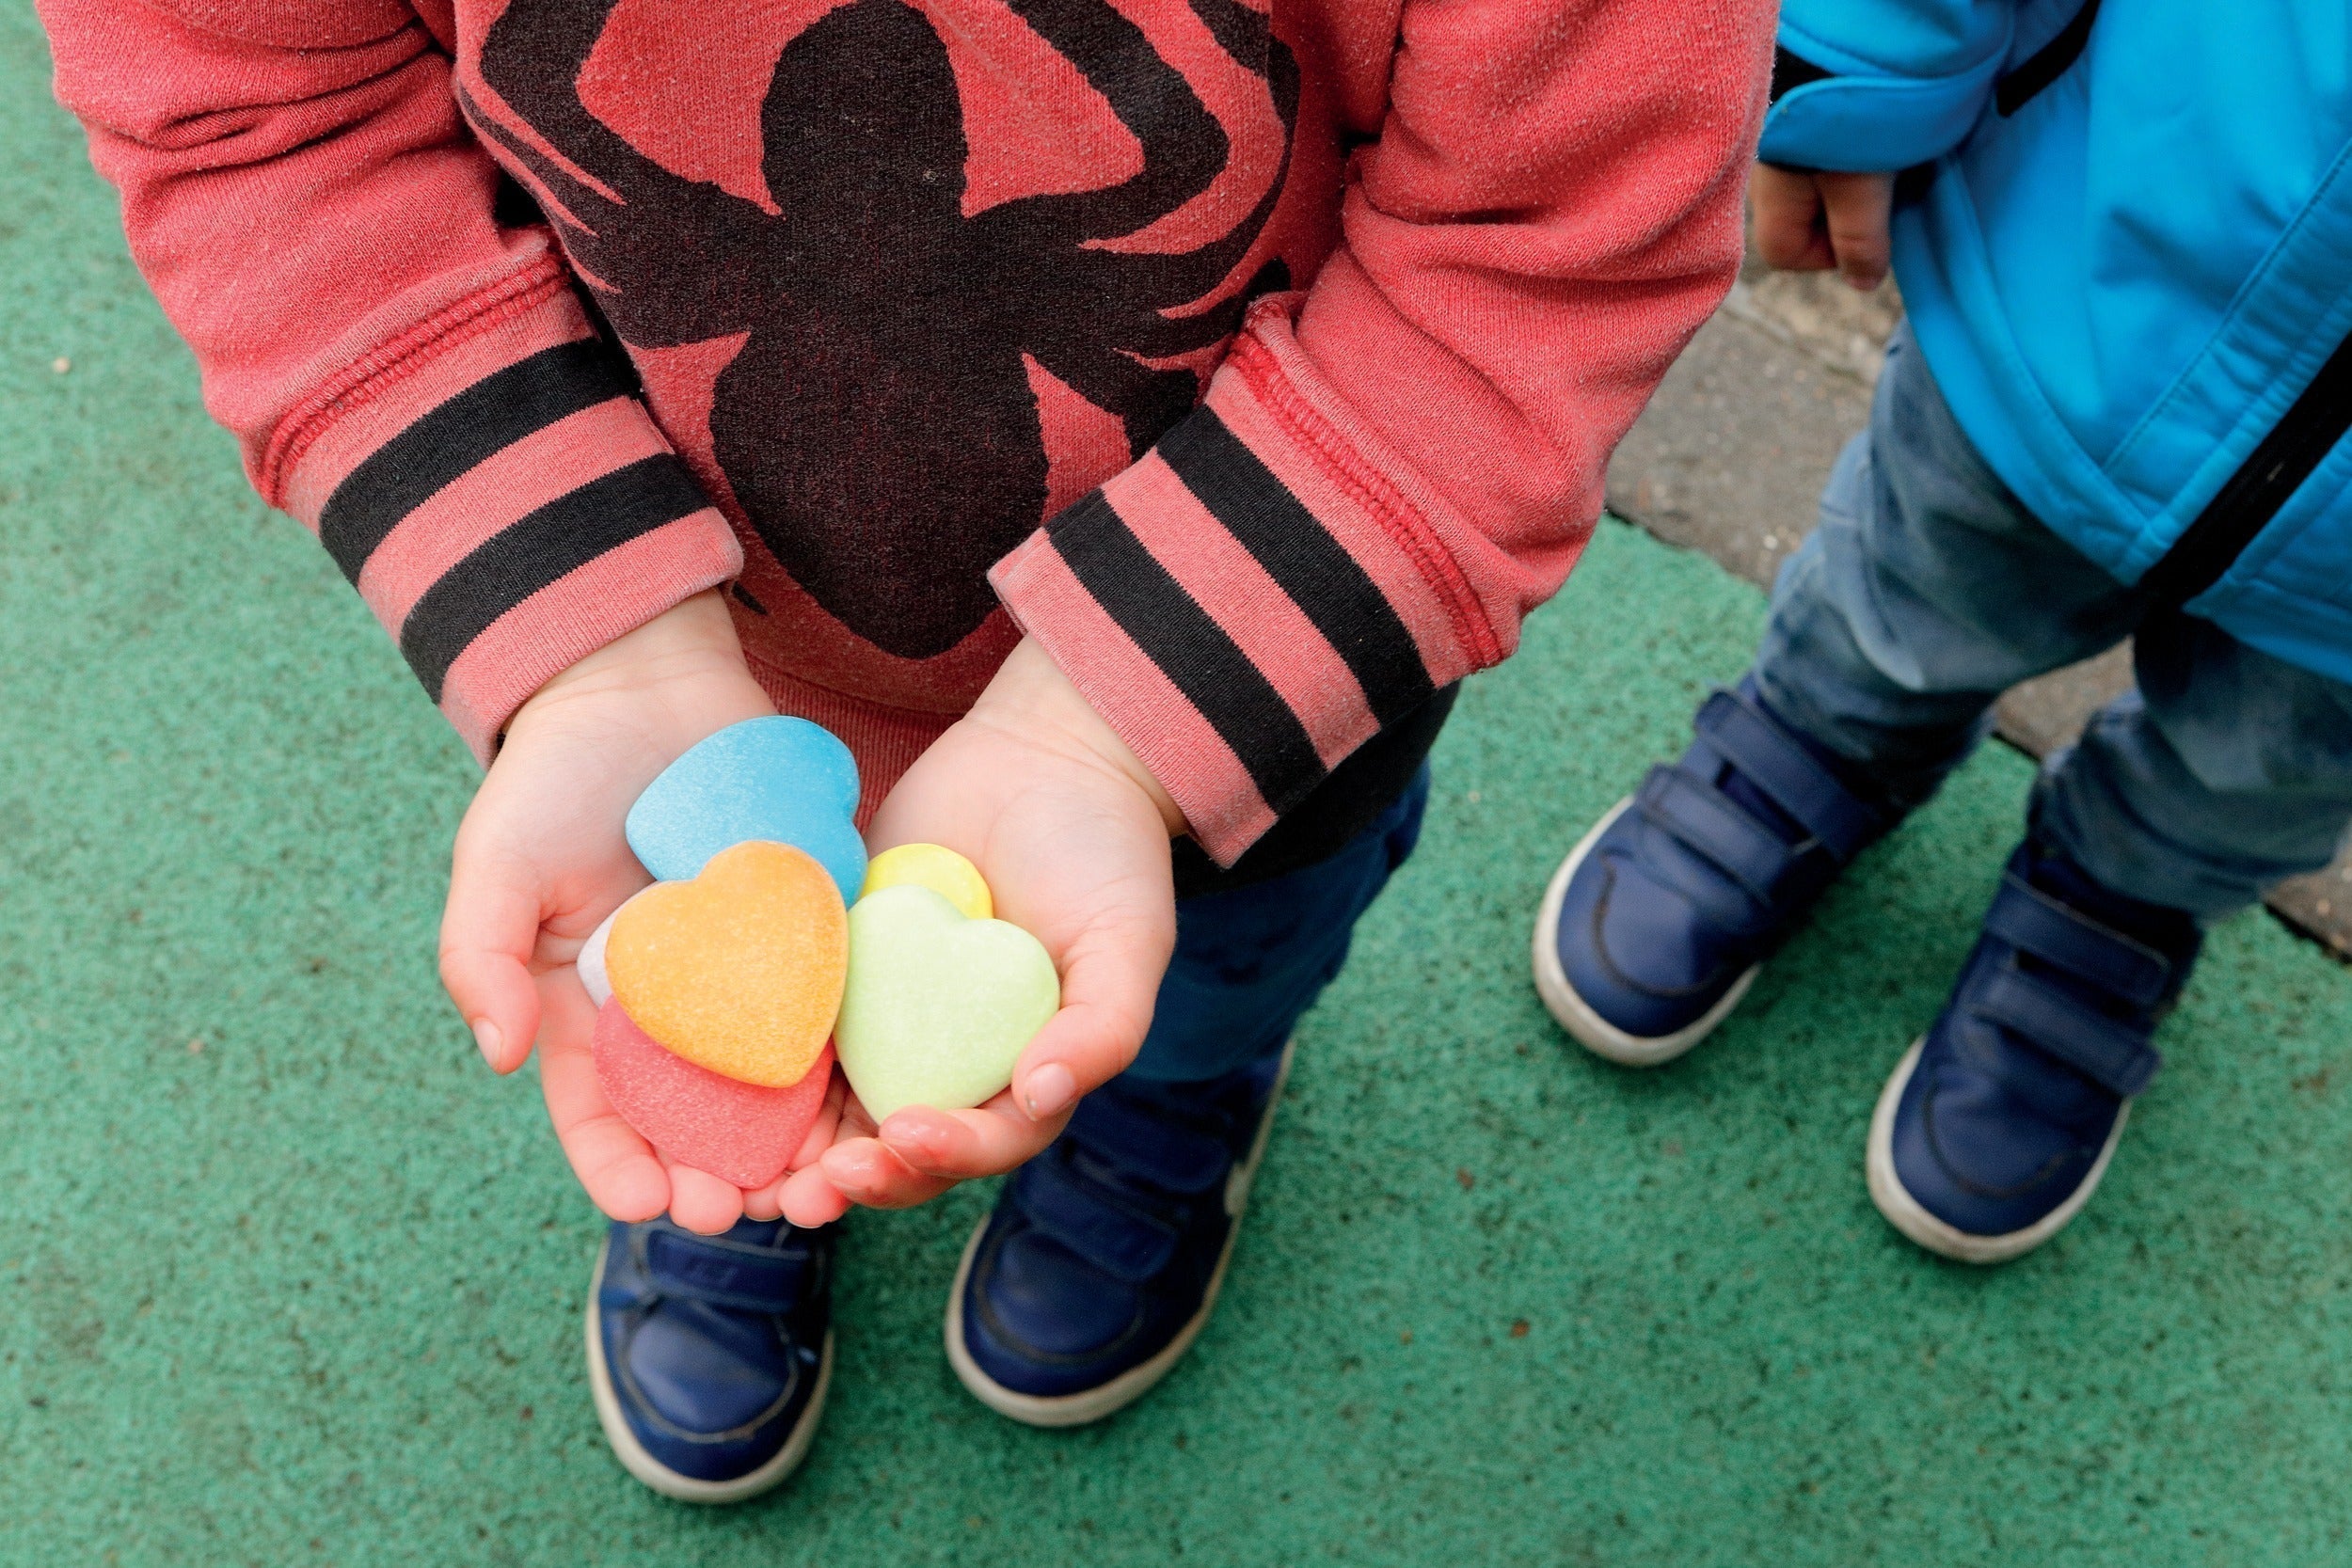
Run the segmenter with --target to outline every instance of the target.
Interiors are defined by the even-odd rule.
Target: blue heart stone
[[[628,815],[625,830],[630,847],[650,875],[663,881],[696,878],[711,856],[736,844],[755,839],[788,844],[811,855],[834,877],[846,904],[856,900],[865,876],[867,854],[852,819],[859,794],[856,766],[848,747],[822,726],[795,717],[770,717],[741,721],[708,736],[677,758],[644,790]]]

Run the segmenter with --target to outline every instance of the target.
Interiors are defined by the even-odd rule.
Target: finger
[[[761,1188],[744,1193],[744,1212],[747,1218],[767,1221],[784,1214],[784,1190],[792,1174],[814,1164],[836,1139],[847,1095],[845,1081],[835,1072],[828,1085],[826,1097],[802,1145],[787,1164],[786,1174]]]
[[[845,1080],[834,1141],[839,1142],[851,1138],[872,1136],[876,1128],[875,1118],[865,1108],[853,1090],[849,1089]]]
[[[1115,1004],[1081,1004],[1063,1006],[1031,1041],[1015,1066],[1014,1100],[1032,1120],[1046,1121],[1065,1115],[1080,1098],[1126,1069],[1139,1050],[1150,1022],[1150,996],[1138,1004],[1129,998]]]
[[[845,1080],[836,1070],[828,1085],[825,1099],[803,1143],[787,1162],[787,1172],[795,1171],[814,1164],[840,1136],[848,1093]]]
[[[778,1200],[781,1215],[797,1227],[812,1227],[837,1221],[851,1206],[850,1200],[829,1181],[821,1166],[814,1164],[792,1173],[783,1182]]]
[[[866,1137],[834,1144],[816,1166],[843,1196],[861,1206],[887,1209],[911,1207],[933,1198],[953,1183],[915,1172],[892,1148],[876,1138]]]
[[[1751,172],[1750,198],[1754,240],[1758,252],[1770,265],[1782,270],[1826,270],[1836,262],[1821,221],[1822,197],[1811,175],[1758,163]]]
[[[1891,246],[1889,233],[1893,183],[1888,176],[1868,174],[1823,174],[1816,177],[1822,196],[1826,234],[1841,275],[1851,287],[1865,291],[1876,289],[1889,270]]]
[[[1030,1041],[1016,1063],[1011,1085],[1015,1101],[1035,1120],[1050,1119],[1067,1111],[1079,1098],[1127,1069],[1142,1046],[1174,945],[1173,908],[1142,906],[1104,917],[1083,931],[1061,955],[1062,1006]]]
[[[589,1038],[593,1019],[585,995],[572,983],[566,996],[557,975],[550,974],[541,994],[546,1023],[540,1043],[540,1080],[550,1120],[574,1173],[592,1200],[612,1218],[628,1222],[647,1221],[665,1212],[671,1204],[671,1180],[648,1144],[614,1112],[596,1078]]]
[[[745,1191],[742,1195],[743,1218],[757,1222],[772,1221],[782,1216],[782,1195],[787,1178],[780,1178],[758,1190]]]
[[[663,1159],[671,1189],[669,1213],[675,1224],[703,1235],[719,1235],[733,1227],[744,1214],[743,1190],[717,1176]]]
[[[518,860],[471,850],[461,832],[440,931],[438,974],[468,1024],[486,1063],[498,1073],[512,1072],[525,1058],[539,1026],[539,998],[531,969],[544,905],[536,877]]]
[[[819,1127],[813,1128],[777,1197],[782,1215],[797,1226],[813,1227],[837,1221],[852,1205],[852,1200],[836,1186],[823,1169],[820,1157],[838,1141],[871,1138],[873,1120],[848,1086],[845,1076],[837,1074],[828,1087],[826,1102],[819,1116]]]
[[[1096,929],[1070,951],[1063,972],[1063,1006],[1032,1038],[1016,1063],[1012,1086],[1016,1101],[1034,1120],[1049,1119],[1067,1111],[1081,1097],[1127,1069],[1142,1046],[1172,945],[1172,931]]]
[[[880,1137],[911,1171],[921,1177],[951,1181],[980,1179],[1011,1170],[1042,1151],[1067,1124],[1068,1113],[1041,1121],[1030,1118],[1006,1093],[977,1110],[945,1113],[925,1107],[895,1112],[881,1130]]]

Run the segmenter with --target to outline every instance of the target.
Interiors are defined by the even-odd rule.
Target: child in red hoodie
[[[316,531],[488,773],[457,837],[441,974],[494,1070],[511,1072],[537,1041],[548,1110],[582,1185],[615,1220],[591,1300],[590,1364],[604,1426],[633,1473],[673,1495],[720,1501],[774,1483],[806,1449],[829,1371],[828,1220],[1022,1166],[975,1239],[948,1307],[950,1356],[973,1392],[1016,1418],[1063,1425],[1114,1410],[1165,1373],[1207,1317],[1278,1087],[1291,1025],[1341,964],[1352,924],[1413,843],[1430,747],[1458,680],[1502,658],[1590,534],[1609,451],[1737,267],[1740,179],[1765,98],[1772,8],[1648,0],[42,0],[63,99],[85,121],[143,270],[199,360],[209,409],[238,435],[260,493]],[[779,709],[829,725],[858,755],[874,847],[920,839],[961,849],[1061,968],[1066,1006],[1025,1053],[1009,1094],[973,1113],[901,1112],[878,1130],[849,1103],[792,1176],[758,1194],[662,1162],[601,1101],[586,1052],[590,1009],[569,964],[585,935],[644,879],[620,832],[626,806],[664,764],[715,728]]]

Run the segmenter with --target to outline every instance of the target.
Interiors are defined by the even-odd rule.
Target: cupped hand
[[[1807,271],[1837,270],[1849,285],[1866,292],[1877,289],[1890,268],[1889,228],[1895,177],[1889,174],[1797,170],[1759,163],[1753,169],[1749,192],[1756,249],[1768,263],[1782,270]]]
[[[716,1176],[665,1162],[613,1110],[597,1083],[590,1052],[595,1011],[572,967],[583,941],[611,911],[649,880],[623,836],[626,815],[643,789],[675,758],[711,732],[775,710],[748,673],[723,602],[711,592],[695,596],[564,670],[523,705],[458,831],[440,939],[440,975],[492,1069],[502,1074],[518,1069],[537,1041],[542,1086],[552,1123],[576,1175],[593,1201],[614,1219],[644,1220],[668,1211],[680,1225],[704,1232],[723,1231],[743,1213],[743,1193]]]
[[[922,755],[883,802],[866,835],[875,852],[910,841],[942,844],[973,861],[990,885],[997,914],[1039,937],[1061,974],[1062,1006],[1020,1055],[1009,1089],[974,1111],[900,1110],[877,1128],[851,1096],[835,1098],[815,1137],[832,1140],[821,1156],[747,1201],[755,1216],[779,1211],[798,1224],[825,1223],[854,1204],[898,1208],[928,1200],[958,1181],[1006,1172],[1041,1151],[1060,1131],[1078,1099],[1125,1069],[1141,1046],[1175,939],[1170,836],[1184,828],[1182,815],[1147,769],[1037,645],[1022,641],[974,707]]]

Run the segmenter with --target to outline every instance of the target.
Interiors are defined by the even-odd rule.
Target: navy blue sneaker
[[[1870,1195],[1889,1222],[1921,1246],[1960,1260],[1988,1264],[2014,1259],[2048,1239],[2082,1209],[2108,1167],[2131,1105],[2161,1064],[2150,1039],[2195,961],[2202,933],[2188,913],[2134,902],[2099,887],[2074,864],[2027,846],[2015,852],[1949,1000],[1929,1033],[1903,1058],[1884,1086],[1871,1124],[1866,1164]]]
[[[1000,1414],[1034,1426],[1073,1426],[1099,1419],[1136,1401],[1171,1370],[1210,1318],[1291,1057],[1283,1051],[1217,1079],[1193,1084],[1158,1084],[1121,1077],[1084,1100],[1061,1138],[1012,1176],[966,1247],[948,1303],[945,1337],[949,1360],[967,1390]]]
[[[1712,693],[1695,716],[1693,744],[1676,765],[1654,767],[1636,794],[1618,803],[1566,856],[1549,884],[1534,930],[1533,967],[1536,990],[1555,1020],[1581,1043],[1608,1059],[1629,1066],[1656,1066],[1686,1053],[1719,1024],[1745,994],[1766,957],[1797,927],[1820,895],[1861,850],[1889,829],[1900,814],[1849,788],[1822,754],[1762,705],[1744,689]]]
[[[633,1477],[668,1497],[690,1502],[726,1503],[756,1496],[782,1481],[807,1453],[826,1396],[834,1353],[829,1323],[834,1229],[803,1230],[783,1222],[741,1222],[723,1236],[704,1238],[665,1221],[612,1225],[597,1260],[586,1317],[587,1354],[596,1413],[614,1453]]]

